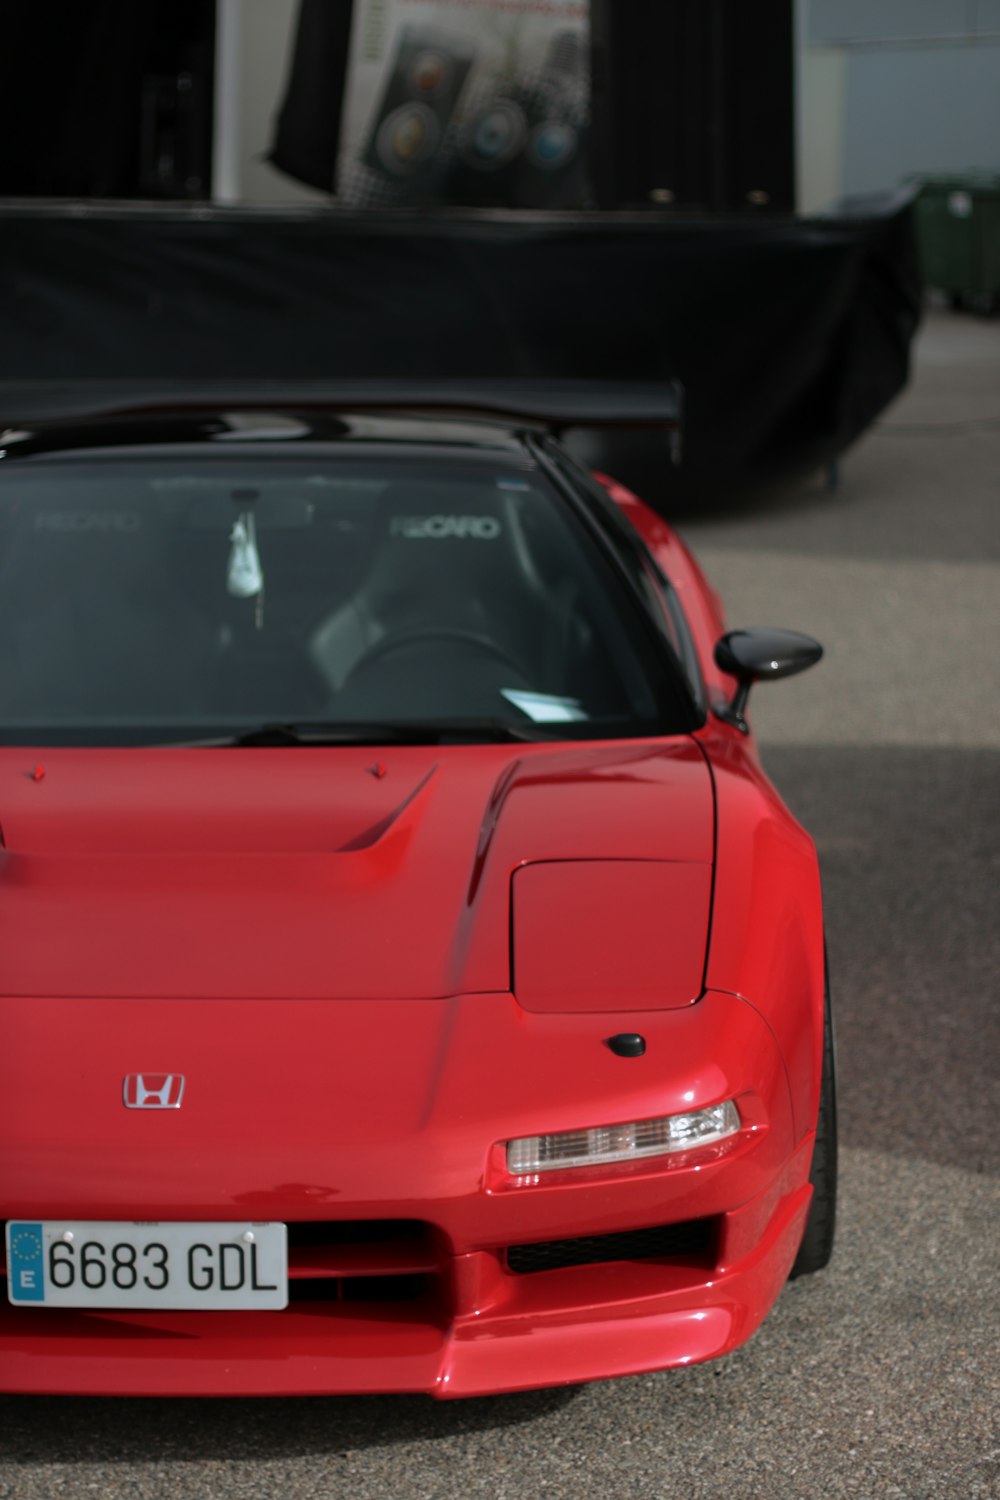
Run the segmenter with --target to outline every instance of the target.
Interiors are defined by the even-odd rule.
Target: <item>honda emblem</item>
[[[125,1107],[133,1109],[176,1109],[180,1107],[185,1083],[184,1075],[173,1073],[145,1073],[127,1075],[124,1081],[123,1096]]]

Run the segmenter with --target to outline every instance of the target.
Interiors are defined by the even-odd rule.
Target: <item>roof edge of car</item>
[[[560,432],[571,429],[600,428],[662,429],[671,434],[671,447],[677,450],[683,423],[683,388],[677,380],[622,381],[504,377],[438,379],[169,380],[0,382],[0,424],[25,426],[86,420],[164,417],[224,410],[313,410],[385,413],[499,419]]]

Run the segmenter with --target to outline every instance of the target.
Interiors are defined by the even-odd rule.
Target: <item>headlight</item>
[[[719,1141],[739,1131],[741,1124],[740,1115],[733,1100],[705,1109],[671,1116],[569,1132],[509,1140],[506,1150],[507,1169],[512,1175],[520,1176],[546,1170],[619,1163],[685,1150]]]

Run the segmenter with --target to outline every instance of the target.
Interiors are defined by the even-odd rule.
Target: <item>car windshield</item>
[[[569,505],[541,471],[516,457],[237,458],[44,459],[11,466],[0,479],[0,741],[41,744],[223,742],[255,743],[378,738],[381,731],[433,738],[435,727],[474,739],[594,737],[659,732],[685,727],[682,703],[672,726],[662,681],[663,661],[626,586]]]

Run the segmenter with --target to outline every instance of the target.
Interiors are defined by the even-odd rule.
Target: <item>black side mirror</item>
[[[739,630],[728,633],[716,643],[714,654],[715,663],[724,672],[735,677],[739,685],[731,703],[715,708],[716,715],[745,733],[749,732],[745,714],[750,689],[755,681],[776,680],[799,673],[816,664],[823,656],[823,647],[811,637],[797,632],[765,628]]]

